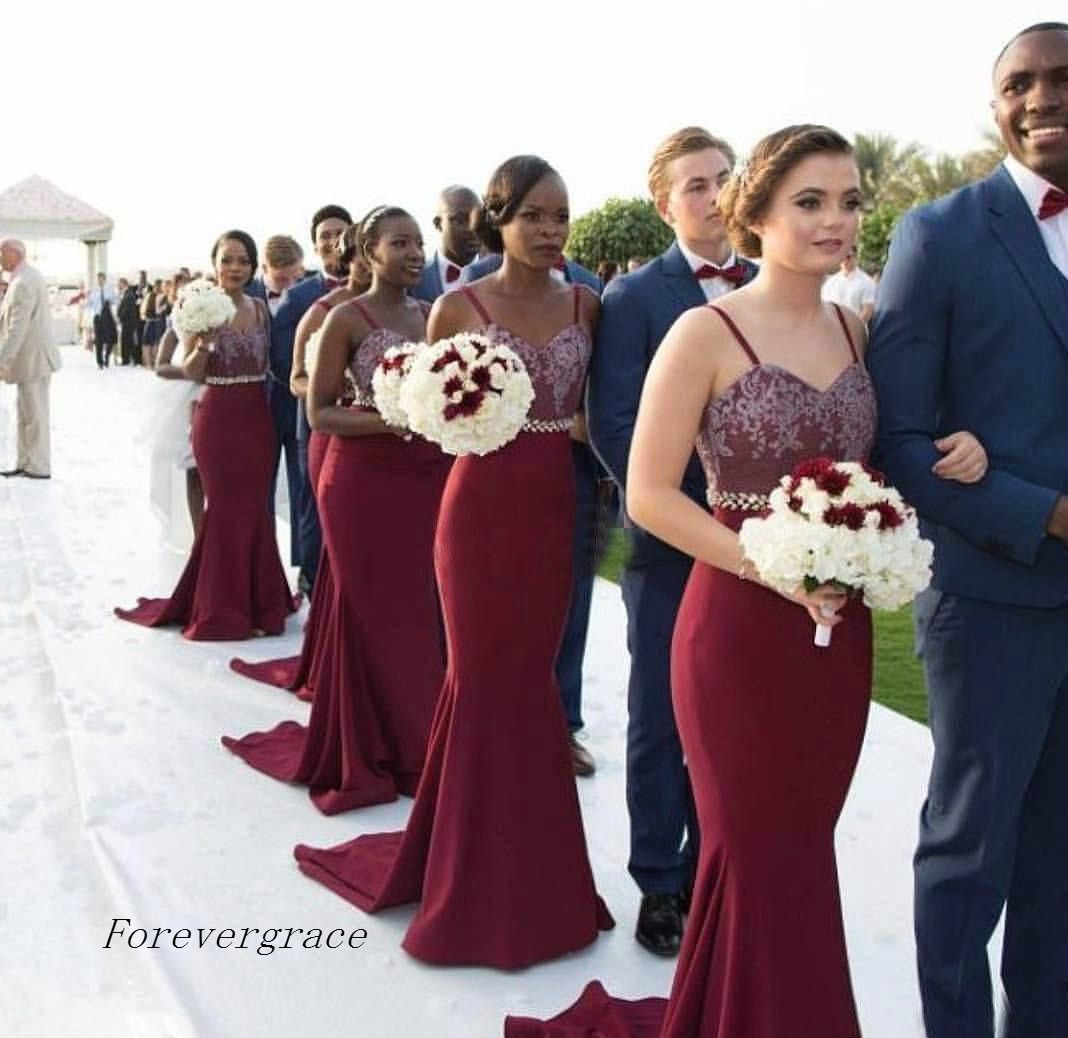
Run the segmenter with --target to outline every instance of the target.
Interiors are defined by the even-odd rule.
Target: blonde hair
[[[269,238],[264,245],[264,261],[266,266],[276,269],[290,267],[303,261],[303,250],[295,239],[286,235],[276,235]]]
[[[750,229],[765,215],[775,192],[786,175],[804,159],[811,155],[824,153],[851,155],[854,149],[847,139],[829,127],[813,124],[801,124],[786,127],[767,136],[757,143],[748,159],[721,190],[717,200],[717,205],[732,243],[739,252],[750,257],[758,257],[762,255],[761,238]]]
[[[648,171],[649,192],[657,202],[669,193],[671,186],[669,171],[670,164],[679,157],[712,148],[721,151],[731,167],[735,165],[735,153],[728,143],[720,138],[715,137],[701,127],[691,126],[676,131],[659,144],[650,163]]]

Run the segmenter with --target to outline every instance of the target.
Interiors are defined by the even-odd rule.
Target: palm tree
[[[860,173],[862,187],[868,207],[874,207],[890,200],[887,196],[901,193],[895,189],[897,181],[908,178],[909,170],[914,160],[922,155],[921,149],[914,143],[902,145],[893,136],[885,134],[858,134],[854,137],[854,154]]]

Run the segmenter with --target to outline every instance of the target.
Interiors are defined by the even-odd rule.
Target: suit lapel
[[[1009,254],[1057,337],[1068,348],[1068,283],[1051,260],[1033,216],[1008,172],[1002,167],[983,184],[987,202],[987,213],[992,231]]]
[[[667,290],[684,309],[688,309],[706,304],[706,299],[704,293],[688,262],[675,242],[661,256],[661,266]]]

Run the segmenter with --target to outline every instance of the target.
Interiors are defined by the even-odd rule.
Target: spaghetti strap
[[[492,319],[482,304],[473,290],[468,286],[463,286],[460,290],[476,311],[487,326],[493,324]]]
[[[362,304],[359,300],[354,298],[350,302],[359,312],[372,330],[378,330],[380,326],[370,313],[364,304]]]
[[[859,363],[860,358],[858,354],[850,331],[840,305],[834,302],[833,305],[848,342],[854,363]]]
[[[761,362],[755,352],[751,347],[742,333],[730,316],[724,311],[715,305],[707,304],[708,308],[719,315],[738,342],[754,366],[759,366]]]
[[[574,303],[573,310],[573,321],[572,323],[576,325],[580,323],[581,307],[581,287],[577,282],[573,286],[573,299]]]

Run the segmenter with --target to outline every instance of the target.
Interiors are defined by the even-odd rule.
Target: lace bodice
[[[407,341],[403,335],[390,329],[375,327],[363,340],[350,356],[348,370],[358,392],[358,404],[372,406],[373,395],[372,388],[372,378],[376,367],[388,349]]]
[[[225,324],[218,330],[213,351],[209,356],[204,382],[214,385],[223,385],[262,381],[266,376],[268,360],[268,343],[265,329],[258,327],[246,331]]]
[[[528,420],[547,421],[570,419],[580,410],[583,388],[593,346],[584,327],[578,324],[568,325],[542,347],[535,346],[504,328],[491,323],[483,331],[492,342],[508,347],[518,354],[526,367],[534,388],[535,397],[530,408]]]
[[[467,288],[462,290],[473,307],[486,323],[482,331],[492,342],[511,348],[524,363],[532,382],[535,395],[528,416],[528,422],[553,422],[570,420],[580,410],[584,385],[592,350],[592,343],[586,329],[579,321],[581,309],[581,290],[576,286],[573,291],[573,322],[557,333],[543,346],[536,346],[502,326],[495,323],[473,289]]]
[[[820,455],[839,460],[864,461],[870,452],[876,428],[876,404],[873,386],[864,365],[857,358],[823,391],[782,367],[761,363],[737,330],[731,327],[753,363],[725,392],[707,405],[697,439],[697,450],[703,466],[711,500],[717,493],[766,494],[801,461]]]

